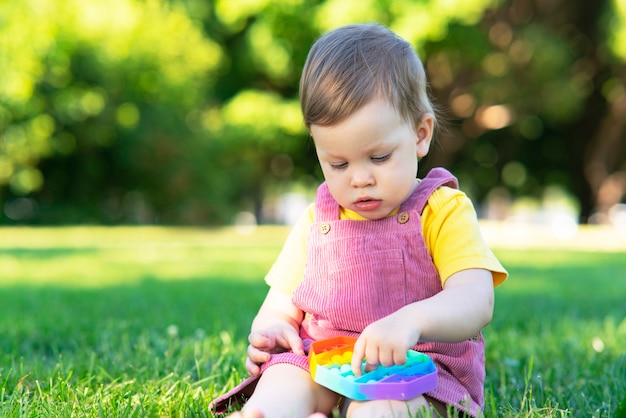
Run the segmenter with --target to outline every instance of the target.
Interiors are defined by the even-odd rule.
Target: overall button
[[[404,224],[408,222],[409,220],[409,213],[407,212],[403,212],[398,215],[398,221],[400,224]]]
[[[328,234],[331,228],[329,223],[323,223],[319,225],[319,232],[322,234]]]

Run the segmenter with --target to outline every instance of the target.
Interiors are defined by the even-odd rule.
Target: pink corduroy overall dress
[[[293,303],[306,313],[300,332],[307,348],[311,341],[342,335],[357,337],[367,325],[392,313],[408,304],[431,297],[442,290],[441,280],[429,254],[422,234],[421,213],[433,191],[442,186],[458,187],[456,179],[446,170],[436,167],[423,179],[409,198],[403,203],[395,216],[375,221],[339,220],[339,206],[324,183],[318,189],[315,204],[315,221],[308,235],[306,265],[303,280],[293,293]],[[438,383],[436,389],[426,394],[475,416],[483,406],[484,360],[484,340],[479,334],[475,339],[457,343],[419,342],[414,349],[430,355],[438,368]],[[249,378],[234,389],[212,402],[211,408],[218,413],[241,395],[249,395],[257,378]],[[273,355],[271,360],[262,366],[262,371],[273,364],[290,363],[308,370],[307,358],[290,352]]]

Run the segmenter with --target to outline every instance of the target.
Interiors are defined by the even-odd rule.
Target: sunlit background
[[[312,145],[301,120],[297,88],[299,75],[310,45],[323,32],[346,23],[378,21],[389,26],[412,43],[424,61],[434,99],[445,121],[430,156],[421,163],[420,176],[439,164],[455,172],[483,219],[548,226],[561,238],[571,237],[582,223],[609,225],[616,230],[626,232],[626,0],[543,0],[385,0],[270,1],[266,0],[24,0],[0,1],[0,222],[6,225],[105,224],[208,225],[238,224],[243,232],[258,224],[291,223],[300,209],[309,202],[321,177]]]
[[[411,42],[423,60],[442,125],[429,155],[420,164],[420,177],[436,165],[451,169],[475,204],[485,238],[511,276],[497,291],[494,319],[486,330],[485,416],[561,417],[565,416],[626,417],[625,295],[626,203],[626,0],[0,0],[0,365],[0,416],[206,416],[210,400],[233,386],[245,375],[244,359],[250,322],[268,289],[262,278],[268,272],[301,209],[310,203],[322,178],[312,144],[303,124],[298,99],[298,79],[311,44],[324,32],[345,23],[377,21],[389,26]]]

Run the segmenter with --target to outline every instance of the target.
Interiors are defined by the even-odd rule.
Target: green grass
[[[266,291],[262,278],[280,249],[287,232],[285,228],[259,228],[253,235],[237,235],[232,229],[136,228],[8,228],[0,229],[0,416],[120,417],[209,416],[207,408],[211,399],[236,383],[245,373],[243,361],[248,326]],[[494,249],[511,273],[510,279],[496,291],[496,311],[493,323],[484,331],[487,342],[486,416],[595,417],[619,416],[618,405],[626,399],[626,257],[621,253],[550,250],[506,250]]]

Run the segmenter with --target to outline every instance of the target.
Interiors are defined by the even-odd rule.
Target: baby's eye
[[[371,160],[376,163],[379,163],[387,161],[391,156],[391,153],[380,156],[371,157]]]
[[[348,164],[347,162],[343,162],[341,163],[330,163],[331,168],[332,168],[335,170],[341,170],[347,168]]]

